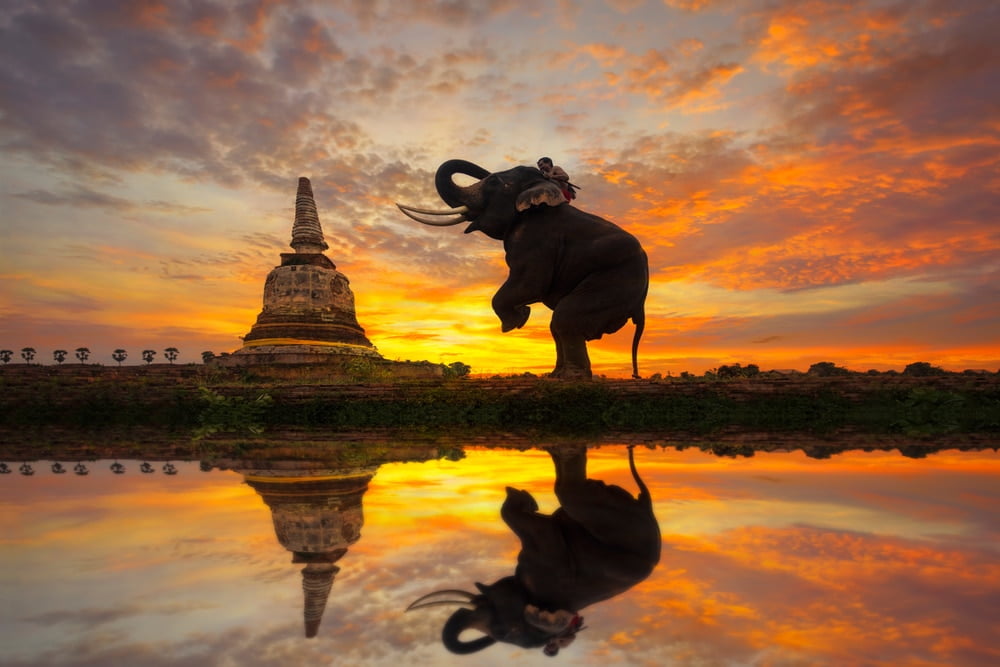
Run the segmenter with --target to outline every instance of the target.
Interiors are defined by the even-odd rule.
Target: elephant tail
[[[652,506],[652,502],[650,493],[647,487],[639,475],[634,460],[634,445],[628,446],[629,462],[631,472],[640,492],[638,498],[639,501],[650,507]]]
[[[640,379],[637,360],[639,342],[644,331],[645,321],[644,300],[646,295],[641,302],[637,313],[632,316],[633,323],[635,324],[635,330],[632,343],[632,355],[633,379]]]

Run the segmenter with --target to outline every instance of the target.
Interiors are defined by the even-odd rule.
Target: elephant
[[[442,163],[434,176],[437,193],[452,209],[435,211],[396,204],[404,214],[420,223],[435,226],[448,226],[471,222],[464,233],[479,231],[503,243],[510,274],[491,301],[504,333],[524,326],[530,315],[530,304],[541,302],[553,311],[549,329],[556,346],[556,364],[549,377],[568,379],[591,379],[592,373],[586,342],[620,330],[630,318],[635,325],[632,347],[632,376],[638,378],[638,348],[645,324],[645,303],[649,281],[648,258],[638,239],[613,223],[568,204],[559,187],[534,167],[519,166],[494,174],[469,161],[454,159]],[[480,180],[467,186],[457,186],[452,177],[460,173]]]
[[[550,515],[539,514],[537,503],[529,492],[508,487],[500,516],[521,541],[515,572],[488,585],[476,582],[478,594],[452,589],[430,593],[413,602],[406,611],[441,605],[462,605],[444,624],[441,640],[446,648],[456,654],[472,654],[500,641],[526,648],[542,648],[550,656],[573,640],[577,632],[585,628],[580,610],[623,593],[648,577],[659,561],[662,541],[650,494],[635,467],[633,447],[628,448],[629,467],[639,489],[637,498],[621,487],[586,478],[586,446],[549,448],[556,469],[555,492],[561,507]],[[484,634],[471,640],[459,638],[464,630],[476,630]]]

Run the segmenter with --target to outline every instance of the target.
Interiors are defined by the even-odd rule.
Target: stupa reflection
[[[334,579],[340,568],[336,563],[347,553],[349,547],[360,539],[363,517],[362,499],[378,466],[374,465],[334,469],[321,462],[297,461],[235,462],[219,462],[218,467],[241,473],[245,482],[259,494],[271,511],[275,532],[279,543],[293,554],[292,563],[304,564],[302,572],[305,636],[311,638],[317,635],[325,610]]]

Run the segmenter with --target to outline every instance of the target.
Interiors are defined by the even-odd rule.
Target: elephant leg
[[[526,491],[507,487],[507,497],[501,508],[501,518],[521,541],[523,549],[531,552],[557,553],[562,543],[561,534],[552,515],[539,514],[537,504],[532,496]]]
[[[568,334],[559,330],[554,316],[550,327],[550,331],[555,342],[557,355],[556,365],[549,377],[563,379],[592,379],[591,367],[585,339],[581,334]]]
[[[583,445],[571,445],[546,448],[554,463],[556,475],[555,484],[555,492],[558,498],[586,484],[587,447]]]
[[[553,338],[556,350],[556,363],[554,369],[549,375],[552,377],[560,377],[565,366],[563,347],[561,340],[553,334]]]

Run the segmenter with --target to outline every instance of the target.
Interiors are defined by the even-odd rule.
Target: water
[[[544,514],[557,510],[554,461],[546,451],[470,448],[462,460],[426,460],[333,470],[316,462],[172,462],[177,474],[164,474],[164,462],[121,460],[123,474],[112,473],[113,460],[84,461],[89,474],[51,472],[51,461],[31,461],[35,475],[20,475],[16,461],[0,482],[0,664],[9,665],[556,665],[540,651],[498,643],[471,657],[454,656],[441,646],[441,630],[453,607],[405,610],[408,604],[432,590],[472,588],[512,574],[521,544],[498,515],[508,486],[530,491]],[[760,453],[750,458],[721,458],[695,450],[635,448],[637,469],[649,488],[663,543],[659,562],[650,575],[627,591],[581,610],[586,626],[555,660],[569,665],[1000,665],[1000,540],[1000,458],[995,451],[941,451],[919,460],[894,452],[850,452],[819,460],[795,453]],[[587,451],[587,476],[637,492],[624,446],[607,445]]]

